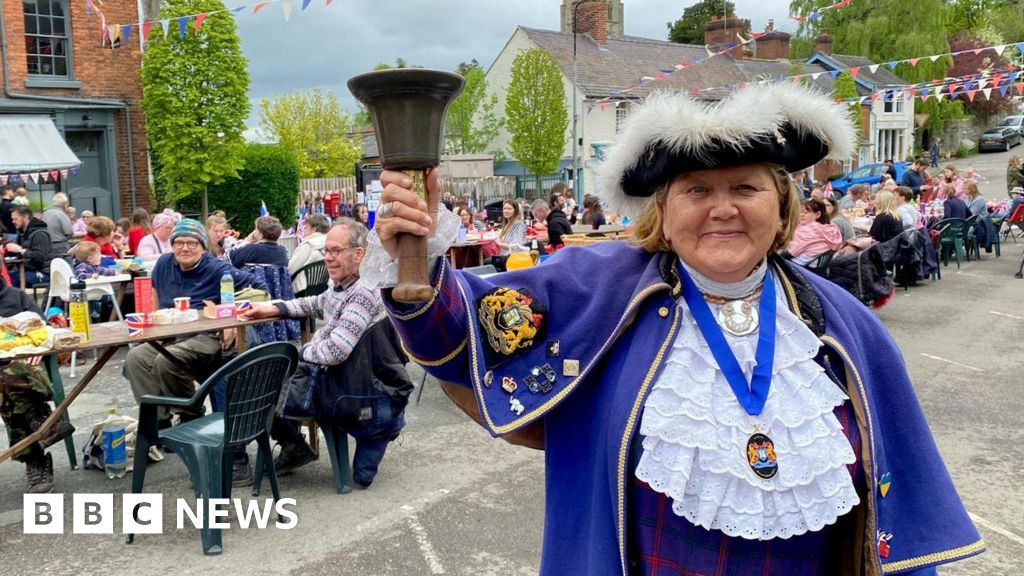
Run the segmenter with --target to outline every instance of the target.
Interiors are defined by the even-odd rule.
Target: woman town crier
[[[455,236],[459,219],[442,209],[434,223],[405,173],[385,172],[382,211],[361,273],[363,280],[386,288],[395,284],[396,234],[429,236],[434,296],[421,306],[397,303],[384,290],[386,306],[411,356],[447,386],[452,397],[493,435],[522,437],[529,430],[546,454],[546,505],[542,575],[679,574],[930,574],[936,565],[978,554],[985,548],[960,501],[928,429],[898,348],[873,314],[843,290],[780,259],[776,253],[788,244],[799,218],[799,197],[788,175],[826,158],[843,161],[854,153],[855,133],[845,108],[812,89],[787,83],[751,86],[711,105],[680,95],[657,94],[635,109],[599,171],[598,188],[609,208],[634,218],[632,241],[561,250],[541,266],[485,279],[450,269],[442,255]],[[435,173],[426,182],[437,203]]]

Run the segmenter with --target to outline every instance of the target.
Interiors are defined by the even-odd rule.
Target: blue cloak
[[[421,306],[398,305],[385,290],[385,303],[411,357],[439,380],[468,386],[475,392],[481,424],[496,437],[543,423],[546,459],[546,507],[541,574],[627,575],[628,452],[638,428],[644,402],[680,326],[680,289],[673,253],[650,254],[622,242],[609,242],[590,247],[562,249],[541,266],[485,279],[455,271],[442,259],[434,272],[435,298]],[[852,513],[851,574],[934,574],[933,566],[978,554],[986,548],[958,496],[933,439],[910,382],[901,354],[882,323],[851,295],[833,284],[773,258],[771,263],[782,280],[790,307],[819,335],[823,345],[818,358],[851,399],[865,443],[861,457],[869,492]]]

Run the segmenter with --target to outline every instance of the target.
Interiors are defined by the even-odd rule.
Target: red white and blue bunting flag
[[[147,41],[154,26],[159,25],[165,37],[168,35],[172,20],[176,22],[179,37],[184,37],[190,29],[198,34],[204,22],[210,15],[219,13],[238,14],[245,12],[256,14],[271,4],[281,4],[284,21],[289,21],[296,0],[264,0],[221,10],[192,14],[178,17],[122,24],[107,24],[106,18],[97,2],[102,6],[102,0],[84,0],[86,15],[96,14],[98,21],[102,46],[117,47],[126,46],[134,28],[140,36],[142,43]],[[301,0],[300,11],[305,11],[312,4],[313,0]],[[324,6],[330,6],[333,0],[324,0]],[[187,26],[190,21],[194,26]]]
[[[960,77],[943,77],[916,84],[878,90],[868,95],[836,100],[837,103],[866,105],[875,102],[879,99],[886,101],[907,96],[925,101],[933,97],[940,101],[947,98],[952,100],[963,97],[972,102],[979,97],[983,97],[987,100],[996,97],[1007,97],[1011,88],[1019,95],[1024,95],[1024,71],[1019,71],[1011,64],[1005,68],[980,70]],[[608,104],[621,104],[638,105],[644,101],[639,98],[610,101],[599,101],[588,107],[588,114],[596,107],[604,110]],[[783,78],[763,80],[756,83],[791,81],[798,77],[783,77]],[[706,89],[693,88],[689,90],[674,90],[675,94],[699,92]],[[742,83],[734,87],[738,89],[744,89],[749,83]]]
[[[1024,55],[1024,41],[1015,42],[966,50],[895,60],[883,63],[854,67],[843,70],[836,70],[770,78],[752,81],[761,84],[772,82],[777,83],[789,80],[816,80],[826,73],[835,79],[841,72],[849,72],[855,79],[861,71],[875,72],[884,65],[894,70],[897,65],[905,63],[915,67],[919,61],[927,59],[933,62],[945,57],[954,57],[966,54],[980,54],[987,50],[993,51],[1000,57],[1008,47],[1014,47]],[[713,55],[687,64],[679,63],[672,69],[661,69],[656,76],[643,76],[638,83],[614,92],[609,96],[595,101],[587,106],[586,113],[591,113],[596,106],[604,110],[609,103],[642,101],[642,97],[629,98],[629,93],[656,81],[663,80],[679,70],[700,64],[715,56],[721,55],[736,47],[732,46]],[[693,95],[716,91],[728,91],[744,88],[748,83],[742,82],[738,84],[728,84],[705,87],[694,87],[687,90]],[[764,35],[756,35],[743,43],[751,42]]]
[[[55,169],[47,171],[18,173],[8,173],[0,174],[0,186],[13,185],[26,185],[30,182],[38,184],[40,180],[44,183],[54,182],[55,183],[60,179],[67,179],[69,175],[77,175],[78,171],[78,167],[71,167],[73,168],[59,170]]]
[[[802,15],[794,15],[790,17],[797,22],[802,22],[805,20],[813,22],[818,21],[821,17],[823,12],[844,8],[850,4],[852,0],[843,0],[832,5],[823,7],[809,13],[806,16]]]

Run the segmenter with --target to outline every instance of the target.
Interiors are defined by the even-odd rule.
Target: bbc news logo
[[[204,519],[208,519],[210,528],[229,529],[233,527],[227,519],[232,510],[240,529],[266,529],[270,527],[287,530],[297,527],[298,517],[295,511],[296,501],[290,498],[282,498],[275,503],[272,499],[259,500],[232,498],[187,500],[178,498],[175,504],[175,529],[203,528]],[[162,534],[165,528],[163,494],[121,494],[121,534]],[[116,514],[113,494],[72,494],[72,534],[114,534]],[[23,533],[28,534],[64,534],[65,500],[63,494],[23,494]]]

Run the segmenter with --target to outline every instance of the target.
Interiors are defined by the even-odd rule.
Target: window
[[[69,78],[69,50],[68,13],[66,9],[66,0],[23,0],[23,5],[28,75],[35,76]]]
[[[616,106],[615,131],[617,135],[621,132],[622,126],[627,117],[628,117],[630,104],[626,102],[619,102]]]
[[[894,90],[885,94],[884,97],[883,110],[887,113],[902,113],[903,111],[905,94],[901,91]]]

